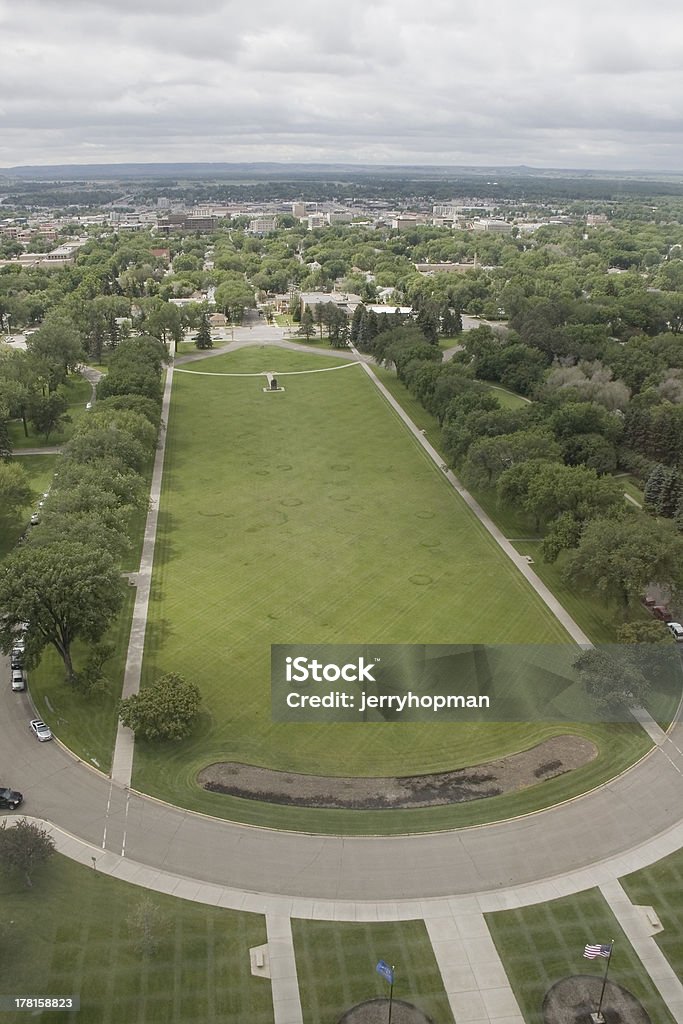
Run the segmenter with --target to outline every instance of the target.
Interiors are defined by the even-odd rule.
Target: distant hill
[[[523,166],[409,165],[257,162],[251,163],[200,162],[196,163],[134,163],[51,165],[40,166],[28,165],[0,168],[0,180],[73,181],[168,179],[285,180],[306,178],[327,179],[371,177],[435,180],[464,175],[508,179],[516,177],[622,179],[681,181],[681,176],[648,171],[608,171],[568,168],[539,168]]]

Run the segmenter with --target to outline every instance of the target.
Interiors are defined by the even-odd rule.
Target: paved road
[[[41,817],[102,848],[136,861],[183,875],[250,891],[342,900],[389,900],[473,893],[550,878],[624,852],[669,829],[683,817],[683,725],[677,724],[670,740],[619,779],[571,803],[513,821],[450,833],[405,837],[362,838],[313,836],[240,826],[170,807],[128,791],[77,762],[55,742],[40,745],[28,731],[29,696],[10,692],[7,662],[4,658],[0,691],[3,741],[0,756],[0,782],[25,792],[25,813]]]

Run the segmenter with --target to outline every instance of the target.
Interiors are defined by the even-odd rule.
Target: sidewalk
[[[132,620],[122,694],[124,699],[139,691],[155,548],[157,523],[159,509],[173,374],[173,366],[168,366],[162,404],[159,443],[155,458],[140,566],[135,576],[137,588]],[[112,762],[111,779],[125,787],[130,786],[134,753],[134,733],[118,722],[117,732]]]
[[[187,900],[266,916],[271,963],[274,954],[277,964],[273,972],[273,1004],[280,1006],[274,1024],[301,1024],[298,989],[293,986],[296,969],[291,941],[291,918],[336,921],[375,921],[424,920],[457,1024],[523,1024],[523,1020],[485,921],[484,914],[544,902],[599,886],[678,1024],[683,1024],[683,988],[660,951],[649,937],[618,881],[621,876],[649,865],[683,846],[683,823],[629,852],[565,875],[535,883],[458,897],[374,902],[318,900],[243,891],[227,886],[203,882],[136,862],[85,842],[40,819],[28,819],[49,830],[59,852],[84,865],[127,882]]]

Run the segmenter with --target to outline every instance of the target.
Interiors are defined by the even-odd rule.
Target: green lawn
[[[58,855],[35,876],[33,889],[27,889],[5,875],[1,881],[2,905],[3,993],[10,994],[80,995],[81,1012],[45,1014],[50,1021],[89,1024],[216,1024],[226,1021],[248,1021],[252,1024],[271,1024],[273,1017],[270,982],[250,975],[249,948],[266,942],[265,922],[262,916],[209,907],[151,892],[101,874]],[[155,955],[141,954],[136,950],[136,933],[130,919],[143,898],[152,901],[159,914],[156,930],[160,945]],[[3,1024],[20,1024],[32,1016],[28,1012],[2,1013]]]
[[[624,492],[628,495],[641,506],[643,505],[644,495],[642,484],[636,477],[626,473],[620,473],[614,475],[623,488]]]
[[[338,1021],[344,1012],[358,1003],[369,999],[388,998],[390,985],[375,972],[376,964],[381,959],[395,967],[394,998],[411,1002],[439,1024],[453,1024],[453,1018],[424,922],[414,921],[387,923],[340,923],[294,920],[292,924],[304,1024],[319,1024]]]
[[[521,909],[487,914],[486,920],[527,1024],[542,1024],[541,1004],[546,993],[557,981],[576,975],[604,976],[604,958],[590,960],[582,957],[585,944],[615,942],[609,973],[610,979],[632,992],[643,1004],[652,1021],[658,1024],[672,1024],[673,1019],[616,920],[610,908],[598,890],[594,889],[573,896]]]
[[[273,724],[270,719],[269,664],[271,642],[566,642],[564,631],[452,490],[359,367],[282,378],[285,394],[263,395],[258,377],[200,376],[204,364],[175,375],[143,677],[145,683],[172,669],[199,683],[206,706],[192,737],[163,751],[137,744],[134,780],[136,787],[198,810],[254,822],[325,831],[402,831],[490,820],[571,796],[576,790],[598,784],[642,754],[650,744],[642,731],[628,727],[571,727],[596,739],[602,755],[588,767],[507,799],[498,798],[454,808],[404,812],[347,812],[292,810],[205,793],[195,785],[196,772],[212,761],[236,760],[288,770],[329,774],[385,775],[435,771],[483,762],[506,751],[524,749],[560,729],[536,724],[497,725],[411,724],[355,725]],[[321,369],[339,362],[261,346],[210,360],[211,373],[256,373],[265,369]]]
[[[679,850],[649,867],[621,878],[621,883],[632,902],[637,905],[653,907],[665,930],[654,937],[677,975],[683,978],[683,850]]]
[[[30,504],[20,511],[10,520],[0,520],[0,561],[13,549],[20,537],[29,526],[30,517],[42,495],[51,485],[59,455],[29,455],[17,457],[16,462],[28,475],[33,494],[33,499]]]
[[[487,381],[482,381],[492,392],[497,399],[501,407],[509,409],[516,409],[521,408],[529,404],[529,400],[520,395],[505,388],[497,384],[494,384]]]

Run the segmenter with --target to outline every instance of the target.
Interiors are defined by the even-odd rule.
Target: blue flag
[[[381,959],[376,966],[376,972],[382,976],[391,986],[394,982],[394,969]]]

